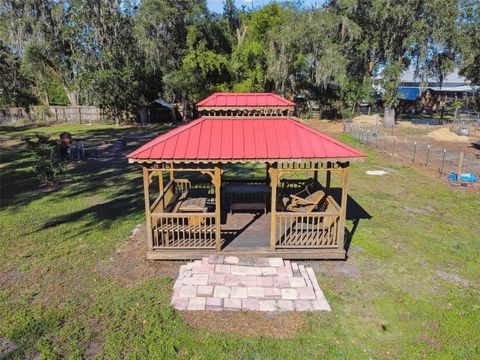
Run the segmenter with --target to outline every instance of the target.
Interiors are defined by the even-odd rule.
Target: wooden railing
[[[306,212],[302,213],[296,212],[276,212],[277,223],[276,234],[276,247],[279,248],[339,248],[338,237],[338,227],[341,211],[340,207],[330,194],[327,199],[328,205],[325,212]]]
[[[340,214],[337,212],[314,212],[306,213],[284,212],[277,212],[277,229],[276,233],[277,239],[276,248],[338,248],[338,243],[337,239],[338,225]]]
[[[153,243],[153,249],[178,248],[186,249],[191,248],[215,248],[215,213],[152,213]]]

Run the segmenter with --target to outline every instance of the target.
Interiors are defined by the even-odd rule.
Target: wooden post
[[[173,166],[173,162],[171,162],[170,165],[169,173],[170,179],[170,181],[173,181],[174,179],[174,173]]]
[[[345,233],[346,219],[346,215],[348,195],[348,183],[349,167],[349,163],[347,162],[345,167],[342,172],[342,186],[341,209],[340,218],[339,220],[337,237],[338,247],[339,250],[344,250]]]
[[[330,191],[331,183],[331,171],[327,170],[326,173],[326,187],[328,191]],[[327,167],[329,170],[332,166],[332,164],[331,162],[327,162]]]
[[[460,182],[461,180],[461,174],[463,166],[464,158],[464,154],[463,150],[460,154],[459,162],[458,167],[457,178],[457,182]]]
[[[213,183],[215,188],[215,230],[216,250],[217,252],[221,251],[221,178],[222,170],[219,165],[216,165],[214,171]]]
[[[148,169],[144,164],[143,169],[143,179],[144,189],[145,211],[146,219],[147,241],[147,248],[148,252],[152,252],[153,250],[152,224],[151,219],[150,204],[150,200],[149,189],[150,181],[148,171]]]
[[[440,176],[444,175],[443,174],[444,166],[445,165],[445,161],[447,150],[448,149],[444,148],[443,153],[441,166],[440,171]]]
[[[164,192],[164,186],[163,171],[160,171],[159,174],[159,196],[162,196]],[[162,212],[165,208],[165,201],[163,196],[162,199],[161,203],[162,208]]]
[[[58,122],[58,114],[57,107],[54,107],[55,115],[55,120],[57,124]]]
[[[81,125],[82,123],[81,108],[79,105],[78,109],[79,115],[79,119]]]
[[[278,168],[277,163],[274,163],[269,169],[270,176],[271,194],[271,250],[275,252],[276,246],[276,208],[277,188],[279,179]]]
[[[270,165],[267,162],[266,167],[266,184],[268,185],[270,183],[269,172]]]

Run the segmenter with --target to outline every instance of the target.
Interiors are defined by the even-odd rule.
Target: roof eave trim
[[[362,162],[365,160],[365,156],[360,157],[341,157],[319,158],[305,158],[293,159],[289,158],[285,159],[270,158],[256,159],[144,159],[128,158],[128,163],[164,163],[168,162],[181,163],[196,163],[200,164],[209,163],[261,163],[266,162],[273,163],[277,162],[286,163],[290,162],[295,163],[305,163],[318,161],[323,162],[330,162],[334,161],[343,162]]]

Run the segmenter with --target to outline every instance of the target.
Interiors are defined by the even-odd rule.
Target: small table
[[[204,212],[204,211],[206,204],[207,199],[206,197],[190,198],[187,197],[187,199],[183,201],[180,205],[178,210],[181,212]]]
[[[233,209],[234,210],[238,210],[263,209],[265,214],[267,210],[267,201],[268,199],[267,194],[269,194],[271,190],[268,185],[242,184],[226,184],[223,189],[223,191],[226,197],[230,197],[229,209],[231,213]],[[263,202],[253,201],[250,202],[246,201],[232,201],[232,194],[259,194],[263,196]]]

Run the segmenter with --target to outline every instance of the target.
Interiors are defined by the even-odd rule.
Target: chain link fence
[[[451,173],[459,174],[472,173],[480,179],[480,156],[470,153],[463,152],[431,145],[426,138],[425,141],[412,141],[408,136],[394,135],[396,131],[380,128],[376,126],[371,127],[359,124],[344,122],[344,133],[350,134],[361,142],[374,148],[388,153],[398,158],[405,163],[414,164],[424,166],[436,171],[441,176],[447,176]]]

